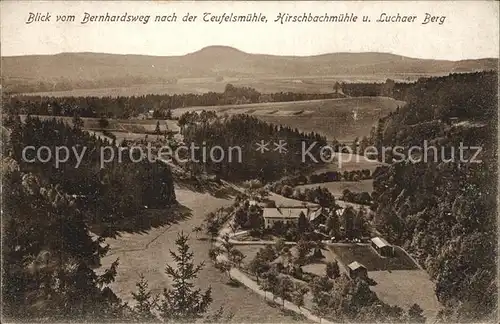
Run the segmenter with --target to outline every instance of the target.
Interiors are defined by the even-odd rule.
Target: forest
[[[250,87],[237,87],[231,84],[227,84],[223,93],[212,92],[197,94],[152,95],[119,97],[61,97],[63,98],[34,96],[14,96],[5,103],[7,111],[11,109],[18,113],[37,115],[72,116],[76,114],[82,117],[97,117],[104,116],[110,118],[129,118],[153,110],[158,117],[168,115],[168,111],[173,109],[194,106],[212,106],[272,102],[302,101],[306,100],[339,98],[344,96],[338,93],[316,94],[285,92],[263,94]]]
[[[36,175],[45,183],[56,186],[63,192],[78,198],[76,202],[84,212],[85,218],[90,224],[99,225],[104,233],[122,229],[120,225],[131,227],[138,222],[142,221],[141,211],[146,207],[153,208],[162,208],[167,207],[175,203],[175,194],[173,188],[173,179],[169,168],[159,163],[151,163],[146,160],[136,163],[132,162],[129,154],[122,154],[122,161],[115,160],[108,166],[101,168],[101,147],[108,147],[119,150],[115,143],[102,139],[82,130],[77,126],[72,127],[56,119],[42,121],[36,118],[29,116],[23,124],[17,116],[6,120],[5,126],[11,127],[10,141],[11,147],[6,148],[17,163],[21,172],[30,172]],[[28,146],[32,146],[36,149],[46,145],[53,154],[58,146],[70,147],[85,153],[79,165],[76,156],[71,154],[67,162],[57,166],[53,163],[44,163],[37,159],[33,162],[28,162],[35,158],[35,151],[27,151],[23,158],[23,149]],[[42,159],[49,157],[41,155]]]
[[[427,140],[448,150],[447,162],[430,160],[426,162],[413,163],[406,161],[394,163],[389,168],[380,168],[374,176],[373,208],[376,212],[375,220],[378,229],[393,243],[404,247],[423,265],[436,283],[436,295],[445,308],[440,315],[442,320],[455,322],[464,321],[488,321],[495,318],[497,307],[497,283],[496,258],[497,252],[496,199],[497,195],[496,184],[497,175],[496,130],[497,77],[495,73],[484,72],[468,74],[453,74],[447,77],[431,78],[419,81],[406,91],[407,105],[379,121],[370,138],[372,145],[387,146],[401,145],[407,147]],[[482,147],[481,163],[464,163],[459,160],[458,151],[449,150],[461,142]],[[458,118],[462,123],[451,125],[447,122],[451,118]]]
[[[226,153],[232,147],[241,147],[241,164],[233,158],[231,162],[228,157],[220,162],[215,162],[209,159],[204,163],[191,163],[190,168],[199,170],[216,175],[224,179],[238,181],[253,179],[259,179],[263,181],[270,181],[274,179],[278,179],[283,176],[296,174],[307,170],[314,166],[312,162],[302,161],[300,153],[304,142],[307,148],[313,142],[320,143],[310,152],[314,156],[319,157],[321,147],[326,144],[326,138],[316,133],[304,133],[288,127],[265,123],[252,116],[244,115],[236,115],[223,118],[219,118],[214,114],[202,112],[199,116],[208,116],[200,121],[198,114],[187,113],[181,117],[184,139],[184,143],[194,143],[198,146],[204,145],[208,148],[213,147],[222,147]],[[286,151],[278,152],[272,143],[279,143],[280,140],[286,140]],[[258,152],[256,144],[261,141],[270,143],[266,152]],[[202,160],[201,151],[193,157],[197,160]]]

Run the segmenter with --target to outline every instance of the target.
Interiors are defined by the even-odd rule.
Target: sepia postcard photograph
[[[498,142],[499,1],[17,1],[0,1],[1,141],[1,323],[499,323]]]

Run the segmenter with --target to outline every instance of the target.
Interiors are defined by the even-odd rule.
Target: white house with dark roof
[[[297,224],[300,216],[302,213],[307,219],[309,215],[309,208],[295,207],[291,208],[287,207],[276,207],[274,208],[263,208],[263,212],[264,224],[265,228],[271,228],[275,223],[280,222],[284,224],[288,224],[290,223]]]

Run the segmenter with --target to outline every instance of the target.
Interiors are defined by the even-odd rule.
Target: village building
[[[378,254],[384,257],[390,257],[394,256],[394,247],[388,243],[385,239],[378,237],[376,237],[371,239],[371,245],[375,250]]]
[[[307,218],[310,211],[306,208],[293,208],[277,207],[275,208],[263,208],[263,212],[264,224],[265,228],[272,228],[276,222],[281,222],[284,224],[297,224],[300,216],[303,215]]]
[[[311,212],[309,215],[309,221],[311,225],[316,226],[324,225],[326,222],[330,214],[330,209],[321,207],[316,210]]]
[[[361,278],[366,279],[368,276],[367,268],[363,265],[360,263],[356,261],[354,261],[348,265],[349,275],[352,278]]]

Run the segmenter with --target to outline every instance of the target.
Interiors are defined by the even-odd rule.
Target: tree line
[[[65,97],[54,97],[27,95],[12,96],[5,101],[5,109],[14,111],[18,113],[38,115],[71,116],[78,115],[82,117],[97,117],[104,116],[110,118],[125,118],[134,117],[152,110],[155,118],[171,116],[171,110],[178,108],[196,106],[215,106],[271,102],[303,101],[307,100],[339,98],[339,94],[331,93],[318,93],[314,94],[287,92],[264,94],[250,87],[238,87],[227,83],[224,92],[211,92],[200,94],[186,93],[188,94],[159,95],[151,94],[139,96],[97,97],[75,97],[71,96]]]

